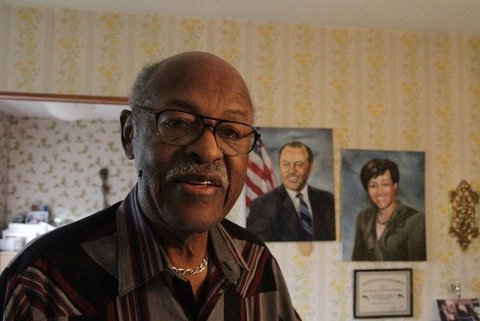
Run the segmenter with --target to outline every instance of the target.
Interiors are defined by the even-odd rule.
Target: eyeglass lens
[[[218,148],[227,155],[235,155],[246,154],[252,149],[255,142],[256,135],[252,127],[246,124],[227,121],[220,121],[214,125],[205,124],[204,118],[200,116],[181,111],[167,110],[159,114],[157,121],[157,130],[162,139],[171,144],[182,146],[190,144],[197,140],[202,134],[205,127],[212,127]]]

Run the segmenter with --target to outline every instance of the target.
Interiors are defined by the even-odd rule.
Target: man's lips
[[[288,177],[287,175],[287,180],[291,182],[296,182],[298,180],[298,176],[294,175],[289,175]]]
[[[193,174],[189,174],[187,175],[179,176],[172,179],[171,181],[176,183],[180,183],[201,186],[209,186],[218,187],[218,188],[222,187],[222,183],[221,178],[215,175]]]

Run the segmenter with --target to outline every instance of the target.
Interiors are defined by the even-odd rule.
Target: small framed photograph
[[[359,270],[354,270],[354,318],[359,318],[412,317],[413,313],[412,272],[411,268],[403,269],[381,269]]]
[[[441,321],[449,321],[453,320],[464,321],[480,321],[480,299],[437,299],[438,314]]]

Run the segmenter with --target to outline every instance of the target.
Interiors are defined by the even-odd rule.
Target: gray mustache
[[[167,172],[166,177],[166,181],[172,181],[178,177],[190,174],[210,175],[214,175],[220,178],[223,187],[229,187],[229,180],[226,167],[222,164],[218,163],[206,164],[198,164],[191,162],[181,162],[176,165]]]

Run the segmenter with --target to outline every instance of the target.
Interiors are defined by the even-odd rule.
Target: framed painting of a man
[[[341,183],[342,215],[342,254],[344,260],[361,261],[426,261],[425,226],[425,156],[424,152],[382,151],[346,149],[341,151],[342,156]]]
[[[262,138],[251,154],[246,186],[246,227],[264,241],[269,242],[310,241],[330,241],[335,240],[335,211],[333,175],[332,129],[261,128]]]

